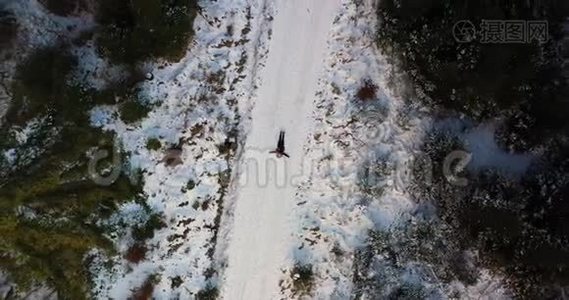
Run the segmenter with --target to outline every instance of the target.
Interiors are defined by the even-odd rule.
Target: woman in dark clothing
[[[288,159],[289,155],[286,153],[285,152],[285,147],[284,143],[285,133],[284,131],[280,131],[277,146],[277,148],[269,153],[276,153],[277,157],[282,157],[283,155],[287,157]]]

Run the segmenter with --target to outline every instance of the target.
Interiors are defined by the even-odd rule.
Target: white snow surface
[[[296,188],[293,176],[301,174],[304,159],[303,146],[312,126],[311,117],[319,76],[323,68],[323,64],[333,20],[337,14],[340,2],[336,0],[321,1],[313,0],[278,0],[276,4],[276,12],[266,67],[261,72],[261,82],[252,113],[251,129],[248,135],[240,167],[239,182],[229,243],[226,253],[228,260],[222,284],[222,298],[227,299],[277,299],[280,294],[279,281],[282,275],[281,268],[290,265],[291,259],[292,230],[294,226],[293,211]],[[291,157],[278,159],[268,153],[274,146],[280,129],[286,132],[286,150]]]
[[[500,120],[488,120],[482,123],[475,123],[470,120],[455,118],[446,118],[438,121],[433,127],[437,130],[457,137],[461,142],[465,150],[472,156],[467,166],[468,171],[476,172],[488,169],[496,170],[507,176],[515,178],[519,178],[525,174],[528,169],[537,157],[538,153],[511,153],[499,146],[496,137],[496,132],[500,125]]]

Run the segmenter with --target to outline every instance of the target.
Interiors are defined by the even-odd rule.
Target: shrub
[[[362,85],[359,89],[356,95],[356,97],[360,100],[365,101],[374,100],[376,97],[377,87],[370,79],[364,81]]]
[[[126,260],[132,263],[138,263],[143,260],[145,259],[147,248],[142,244],[137,243],[137,244],[132,245],[128,250],[125,256]]]
[[[142,242],[146,240],[151,239],[154,235],[154,231],[165,227],[166,225],[162,219],[161,215],[156,214],[152,214],[147,222],[143,225],[134,227],[132,231],[133,238],[137,241]]]
[[[197,6],[194,0],[157,1],[151,0],[136,0],[132,1],[122,0],[117,1],[111,0],[101,0],[97,15],[98,22],[103,26],[97,37],[98,47],[101,52],[113,61],[120,63],[134,64],[149,58],[164,58],[170,61],[177,61],[183,56],[193,34],[192,26],[196,13]]]
[[[89,288],[89,275],[84,260],[86,254],[94,248],[113,251],[112,244],[102,235],[102,229],[95,225],[94,220],[110,215],[116,208],[117,204],[131,199],[140,193],[137,187],[133,187],[125,176],[121,176],[115,183],[107,187],[99,186],[86,179],[86,163],[85,148],[96,145],[102,135],[94,134],[78,134],[84,132],[72,130],[71,133],[85,139],[68,137],[66,132],[62,132],[64,141],[72,140],[73,147],[64,148],[57,142],[53,145],[54,149],[62,149],[66,151],[49,151],[39,157],[33,167],[26,171],[21,171],[8,177],[8,181],[0,187],[0,245],[0,256],[7,259],[0,259],[0,267],[7,271],[20,290],[25,290],[36,282],[44,282],[56,289],[61,299],[83,299],[87,297]],[[28,210],[36,216],[33,220],[26,219],[25,215],[15,215],[16,210],[22,208]],[[19,259],[12,259],[14,254]]]
[[[110,242],[101,240],[97,232],[69,224],[65,226],[61,224],[44,224],[34,221],[19,220],[2,214],[0,218],[0,228],[2,232],[0,239],[2,245],[0,252],[3,257],[0,261],[0,266],[9,273],[10,279],[17,283],[19,290],[25,290],[38,282],[46,282],[55,288],[62,299],[86,299],[88,291],[88,273],[84,264],[84,255],[94,247],[110,249]],[[17,254],[17,260],[12,256]]]
[[[12,45],[12,41],[13,42],[17,36],[18,30],[18,25],[17,20],[11,12],[5,11],[0,8],[0,49],[5,49]]]
[[[529,2],[514,6],[504,0],[494,2],[462,0],[457,1],[445,0],[423,1],[404,0],[400,1],[388,0],[381,2],[378,12],[381,22],[378,32],[378,45],[387,53],[395,57],[403,69],[411,78],[423,101],[429,105],[459,112],[477,120],[504,116],[508,117],[522,108],[522,112],[530,117],[532,126],[525,126],[524,133],[517,136],[532,140],[532,145],[542,144],[535,136],[543,137],[551,129],[563,132],[567,125],[564,118],[569,112],[569,103],[563,101],[569,94],[569,86],[559,61],[558,43],[563,35],[561,31],[565,17],[569,12],[569,2],[560,0],[545,2]],[[495,20],[548,20],[550,41],[542,45],[535,44],[487,44],[476,41],[469,43],[458,43],[453,36],[453,25],[461,20],[469,20],[478,26],[482,19]]]
[[[121,103],[119,109],[120,115],[122,120],[127,123],[134,123],[142,119],[147,116],[151,109],[146,105],[143,104],[137,99],[130,98]]]
[[[312,265],[308,264],[309,265],[302,265],[298,263],[293,267],[291,274],[293,281],[293,294],[296,295],[300,295],[300,296],[309,294],[312,290],[314,282],[314,276],[312,268]]]
[[[392,300],[411,300],[428,299],[427,294],[422,286],[418,284],[410,283],[405,283],[400,286],[390,293],[387,299]]]
[[[567,240],[569,234],[562,221],[569,216],[569,210],[566,203],[569,179],[566,175],[569,170],[569,162],[566,157],[567,151],[561,150],[557,156],[544,161],[541,165],[524,176],[521,181],[512,180],[493,170],[485,170],[478,173],[465,174],[469,181],[468,187],[459,187],[449,184],[441,171],[445,149],[454,148],[453,138],[439,137],[428,138],[424,148],[434,164],[433,168],[434,184],[421,189],[423,194],[417,195],[417,199],[430,199],[434,201],[441,218],[451,229],[450,236],[464,249],[474,248],[478,250],[486,267],[506,274],[511,287],[517,296],[524,298],[555,298],[559,292],[555,287],[569,285],[569,244]]]
[[[159,140],[155,138],[150,138],[152,139],[148,139],[146,146],[147,149],[149,150],[153,150],[155,151],[161,149],[162,145],[160,141]]]
[[[33,130],[24,144],[19,144],[15,141],[2,141],[2,148],[8,147],[16,149],[17,168],[9,169],[0,179],[0,268],[7,271],[10,277],[23,292],[34,283],[45,283],[54,288],[61,299],[86,299],[89,295],[89,275],[84,256],[94,248],[113,251],[113,247],[96,224],[97,219],[107,217],[116,209],[118,203],[138,197],[142,187],[132,185],[126,176],[122,175],[111,186],[100,186],[89,180],[87,174],[88,158],[86,154],[92,147],[110,147],[113,143],[113,136],[91,127],[87,116],[88,108],[93,106],[93,95],[77,86],[70,86],[65,79],[75,64],[75,59],[62,47],[40,49],[34,53],[17,68],[16,77],[13,87],[15,97],[9,109],[8,121],[0,131],[4,137],[14,124],[23,124],[32,117],[49,116],[46,121]],[[25,214],[15,214],[22,210],[29,212]],[[26,218],[30,215],[34,215],[33,221]]]
[[[196,294],[196,300],[214,300],[218,298],[219,291],[217,287],[211,284],[207,284],[207,286]]]
[[[154,275],[149,276],[143,284],[142,286],[135,290],[134,289],[132,296],[128,298],[130,299],[137,300],[148,300],[153,299],[152,296],[154,289],[155,285],[159,282],[159,278],[158,275],[154,274]]]
[[[179,287],[183,284],[184,281],[183,280],[180,276],[176,276],[172,278],[171,279],[171,288],[174,289],[175,289]]]
[[[64,48],[58,47],[40,49],[33,53],[23,64],[18,67],[17,73],[17,77],[21,83],[22,87],[26,89],[28,95],[37,99],[52,98],[61,94],[64,90],[66,86],[66,78],[69,73],[77,64],[77,60]]]
[[[83,0],[40,0],[40,3],[45,7],[52,13],[61,16],[68,16],[78,11],[81,5]]]
[[[68,94],[67,76],[77,64],[76,58],[69,53],[66,48],[56,47],[39,49],[33,53],[21,64],[17,67],[16,74],[16,79],[12,86],[12,91],[14,96],[13,101],[7,114],[8,121],[12,123],[23,123],[28,120],[39,115],[46,114],[50,108],[59,113],[81,110],[68,100],[75,100],[72,93]]]
[[[112,105],[123,102],[128,99],[136,98],[137,94],[136,87],[136,82],[121,81],[110,83],[105,89],[91,92],[93,105]]]
[[[189,180],[186,186],[186,189],[189,190],[193,190],[195,188],[196,184],[197,183],[193,180]]]

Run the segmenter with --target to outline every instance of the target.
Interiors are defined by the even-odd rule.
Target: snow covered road
[[[279,0],[276,4],[277,12],[274,20],[272,37],[266,66],[261,72],[261,81],[252,115],[251,127],[241,162],[238,188],[231,237],[227,251],[228,263],[222,284],[222,298],[227,299],[277,299],[280,292],[279,281],[283,275],[282,269],[292,263],[290,255],[293,246],[291,217],[296,189],[293,178],[302,173],[303,147],[312,124],[311,117],[318,79],[323,67],[330,30],[340,4],[340,0]],[[286,131],[286,149],[291,158],[278,159],[267,153],[275,147],[278,133],[281,129]]]

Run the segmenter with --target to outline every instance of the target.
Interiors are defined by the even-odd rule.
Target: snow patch
[[[492,123],[480,125],[463,133],[461,137],[464,143],[465,149],[472,154],[472,159],[467,168],[472,171],[477,171],[490,168],[497,168],[501,170],[517,176],[523,175],[531,164],[533,157],[528,154],[517,154],[509,153],[498,146],[495,139],[496,124]]]

